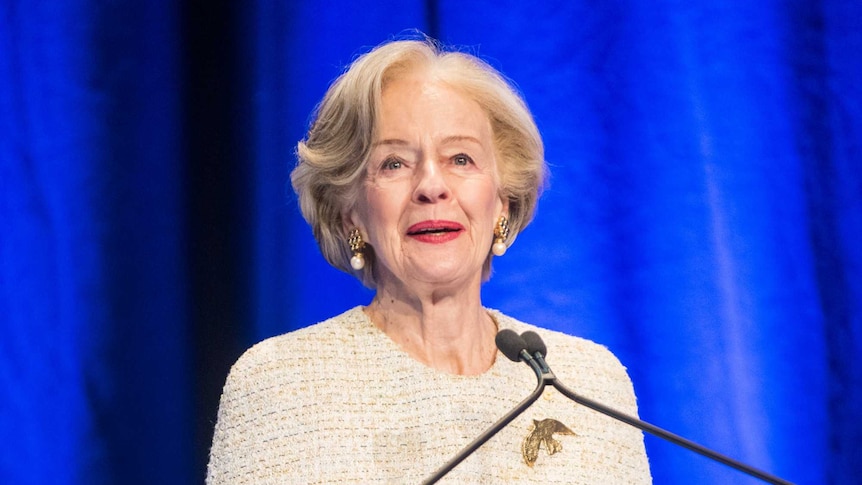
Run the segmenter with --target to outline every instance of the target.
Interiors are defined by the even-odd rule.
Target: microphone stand
[[[518,359],[528,364],[537,376],[537,385],[534,391],[511,411],[485,431],[422,483],[426,485],[434,484],[523,412],[539,398],[546,387],[550,385],[570,399],[589,408],[675,444],[683,447],[771,484],[778,485],[793,485],[792,483],[745,464],[644,421],[577,394],[563,385],[552,372],[544,359],[542,350],[536,350],[533,356],[523,346],[517,354]],[[538,343],[540,349],[544,349],[544,343],[539,339]],[[515,360],[514,355],[506,353],[510,359]]]
[[[542,370],[537,362],[530,355],[524,348],[520,352],[521,359],[528,363],[536,374],[538,381],[535,390],[526,398],[522,401],[513,409],[481,434],[463,449],[448,462],[441,467],[432,475],[423,482],[423,485],[429,485],[434,484],[481,446],[522,413],[540,397],[547,384]]]
[[[551,371],[544,359],[541,352],[537,351],[534,359],[541,371],[540,382],[542,387],[549,384],[570,399],[589,408],[675,444],[683,447],[738,470],[768,483],[779,485],[792,485],[792,483],[745,464],[694,442],[637,418],[633,417],[575,393],[562,384]],[[535,371],[535,364],[528,362],[531,366]],[[522,350],[523,353],[529,354],[526,350]]]

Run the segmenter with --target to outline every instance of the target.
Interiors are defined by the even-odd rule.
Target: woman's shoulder
[[[587,391],[590,395],[602,396],[609,392],[622,397],[633,393],[631,381],[624,365],[606,346],[588,339],[540,327],[522,322],[499,312],[492,311],[501,329],[508,328],[520,333],[530,330],[539,334],[547,346],[546,359],[553,372],[566,384]]]
[[[350,346],[350,341],[366,330],[365,319],[361,307],[357,306],[341,314],[315,324],[262,340],[245,351],[232,367],[231,374],[243,374],[255,369],[271,371],[283,366],[287,361],[291,367],[312,366],[317,363],[336,357]]]
[[[497,320],[501,330],[507,328],[511,329],[520,334],[526,331],[533,331],[540,336],[546,345],[549,356],[562,356],[573,358],[579,361],[590,360],[601,362],[615,363],[621,365],[616,357],[606,346],[588,339],[558,331],[544,328],[521,321],[495,310],[490,310]]]

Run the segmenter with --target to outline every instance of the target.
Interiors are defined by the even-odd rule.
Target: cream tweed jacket
[[[208,485],[287,484],[420,483],[525,397],[536,387],[536,376],[526,364],[511,362],[499,353],[493,366],[480,376],[458,376],[437,371],[414,360],[372,324],[360,306],[321,323],[263,341],[247,351],[231,369],[222,395],[206,479]],[[568,400],[550,387],[536,403],[442,479],[440,483],[465,484],[637,484],[652,483],[642,432]],[[606,348],[587,340],[527,325],[489,309],[500,329],[533,330],[540,334],[549,348],[548,363],[560,380],[576,392],[631,415],[638,414],[632,385],[623,366]]]

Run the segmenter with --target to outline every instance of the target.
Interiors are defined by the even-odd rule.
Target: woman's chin
[[[428,261],[429,264],[418,265],[408,270],[409,277],[405,279],[407,281],[414,280],[422,283],[443,286],[460,285],[469,285],[476,281],[481,281],[481,266],[471,270],[467,264],[455,262],[434,262]]]

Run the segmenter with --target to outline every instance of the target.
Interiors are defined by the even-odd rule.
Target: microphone
[[[547,347],[539,335],[532,331],[526,331],[520,337],[526,349],[521,352],[529,354],[535,364],[526,361],[535,371],[537,365],[542,372],[537,374],[539,381],[538,389],[543,389],[548,383],[570,399],[593,410],[630,425],[677,445],[683,447],[771,484],[782,485],[793,485],[787,481],[745,464],[644,421],[613,409],[602,404],[577,394],[565,387],[554,375],[548,366],[544,358],[547,354]],[[515,361],[510,355],[504,352],[506,356]],[[507,341],[512,337],[506,337]]]
[[[505,329],[498,332],[495,338],[495,343],[498,348],[506,357],[515,362],[520,361],[520,352],[523,350],[529,350],[528,344],[524,336],[520,336],[514,331],[510,329]]]
[[[542,357],[547,356],[547,348],[541,337],[535,331],[526,331],[521,336],[525,343],[530,354],[534,354],[538,352]]]
[[[503,329],[496,335],[495,340],[498,349],[509,359],[517,362],[522,360],[530,365],[539,378],[537,386],[533,392],[508,413],[492,425],[445,464],[424,481],[423,484],[428,485],[434,484],[512,421],[521,414],[540,397],[545,386],[545,382],[541,379],[542,373],[541,368],[534,357],[529,353],[527,344],[521,336],[509,329]]]

